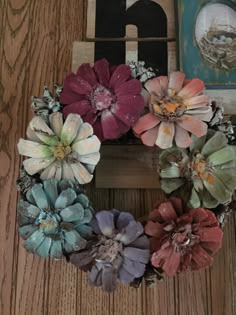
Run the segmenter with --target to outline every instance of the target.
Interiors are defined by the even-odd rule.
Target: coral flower
[[[205,135],[207,131],[207,125],[204,121],[209,121],[212,116],[212,109],[209,105],[209,98],[206,94],[201,94],[205,87],[203,82],[198,79],[193,79],[190,81],[185,81],[185,75],[181,72],[172,72],[169,77],[161,76],[148,81],[145,85],[145,87],[150,94],[150,105],[149,103],[150,112],[139,119],[133,128],[134,133],[139,136],[140,136],[143,143],[148,146],[154,146],[155,144],[160,148],[164,149],[172,147],[174,141],[178,147],[186,148],[190,146],[192,142],[190,135],[191,133],[198,137]]]
[[[80,66],[76,74],[72,73],[65,79],[63,91],[60,99],[61,103],[66,105],[63,110],[65,118],[70,113],[75,113],[80,115],[84,121],[89,123],[93,126],[95,134],[99,137],[100,140],[111,139],[117,138],[128,131],[134,124],[140,116],[145,104],[143,97],[140,95],[142,88],[140,81],[131,77],[131,70],[129,66],[122,64],[112,69],[105,58],[96,62],[92,68],[89,64],[84,64]]]
[[[151,248],[152,254],[151,261],[153,266],[157,267],[161,267],[168,276],[173,276],[178,272],[189,270],[199,270],[207,267],[212,264],[213,260],[212,255],[220,249],[222,242],[223,233],[221,229],[214,213],[203,208],[198,208],[187,210],[183,209],[182,203],[181,199],[175,198],[171,198],[170,200],[159,204],[155,208],[149,215],[149,220],[145,227],[145,233],[151,236]]]

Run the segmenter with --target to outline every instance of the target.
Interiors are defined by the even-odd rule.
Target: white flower
[[[20,154],[29,157],[29,159],[24,160],[23,164],[26,171],[30,176],[40,172],[40,178],[44,180],[52,178],[56,178],[57,180],[66,179],[73,181],[78,181],[80,185],[88,183],[94,178],[92,174],[96,165],[100,159],[100,154],[99,152],[101,144],[97,136],[93,135],[93,129],[91,125],[83,122],[80,116],[76,114],[69,114],[63,125],[63,120],[62,113],[57,112],[50,115],[48,124],[39,116],[32,119],[27,130],[27,136],[29,140],[20,139],[18,145],[18,150]]]

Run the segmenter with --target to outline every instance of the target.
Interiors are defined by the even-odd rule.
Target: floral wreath
[[[18,145],[19,154],[25,156],[20,176],[16,182],[21,195],[18,205],[18,216],[19,234],[24,240],[24,247],[29,252],[43,257],[64,258],[87,273],[90,284],[110,292],[115,290],[117,281],[137,287],[144,280],[147,286],[151,286],[166,275],[173,276],[180,272],[203,269],[212,264],[214,255],[222,245],[224,217],[233,209],[234,192],[236,188],[236,159],[235,148],[232,144],[234,140],[234,131],[231,122],[224,120],[222,108],[216,106],[204,92],[204,83],[199,79],[186,80],[183,72],[173,72],[168,76],[159,76],[150,68],[146,69],[143,62],[110,66],[107,60],[103,59],[92,65],[84,64],[79,67],[78,71],[67,76],[62,87],[56,85],[54,96],[46,87],[42,98],[33,97],[32,108],[35,115],[27,127],[27,140],[20,139]],[[165,200],[156,202],[154,208],[143,222],[137,221],[132,214],[115,209],[99,211],[93,209],[81,186],[92,181],[95,168],[100,158],[100,146],[103,141],[116,139],[130,131],[146,146],[154,146],[160,150],[158,168],[162,189],[165,193]]]

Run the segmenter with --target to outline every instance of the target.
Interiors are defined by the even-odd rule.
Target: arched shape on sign
[[[139,0],[129,7],[126,13],[125,24],[131,24],[136,25],[138,29],[138,37],[152,37],[167,38],[167,17],[164,10],[160,5],[153,1],[149,0]],[[158,42],[139,42],[138,49],[138,59],[145,61],[147,66],[150,66],[154,68],[158,68],[160,74],[167,74],[168,64],[168,47],[166,41],[162,41]]]

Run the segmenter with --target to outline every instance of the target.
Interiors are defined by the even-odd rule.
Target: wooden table
[[[236,244],[235,239],[236,225],[233,217],[226,227],[223,248],[216,257],[214,266],[204,272],[181,275],[174,279],[170,279],[153,289],[120,287],[116,293],[109,295],[88,286],[84,276],[72,266],[63,261],[44,260],[26,253],[18,236],[16,228],[16,210],[17,196],[15,181],[19,172],[20,159],[15,148],[18,138],[25,135],[26,127],[31,116],[30,105],[30,95],[41,95],[44,84],[52,87],[54,82],[61,82],[71,68],[71,50],[73,41],[82,39],[84,32],[85,0],[0,0],[0,140],[1,149],[0,156],[0,262],[0,315],[33,315],[44,314],[57,315],[61,314],[68,315],[106,315],[115,314],[138,315],[236,315]],[[99,209],[109,209],[113,207],[131,211],[138,216],[145,214],[158,197],[158,191],[138,190],[118,190],[110,189],[98,190],[90,186],[88,193],[94,205]]]

